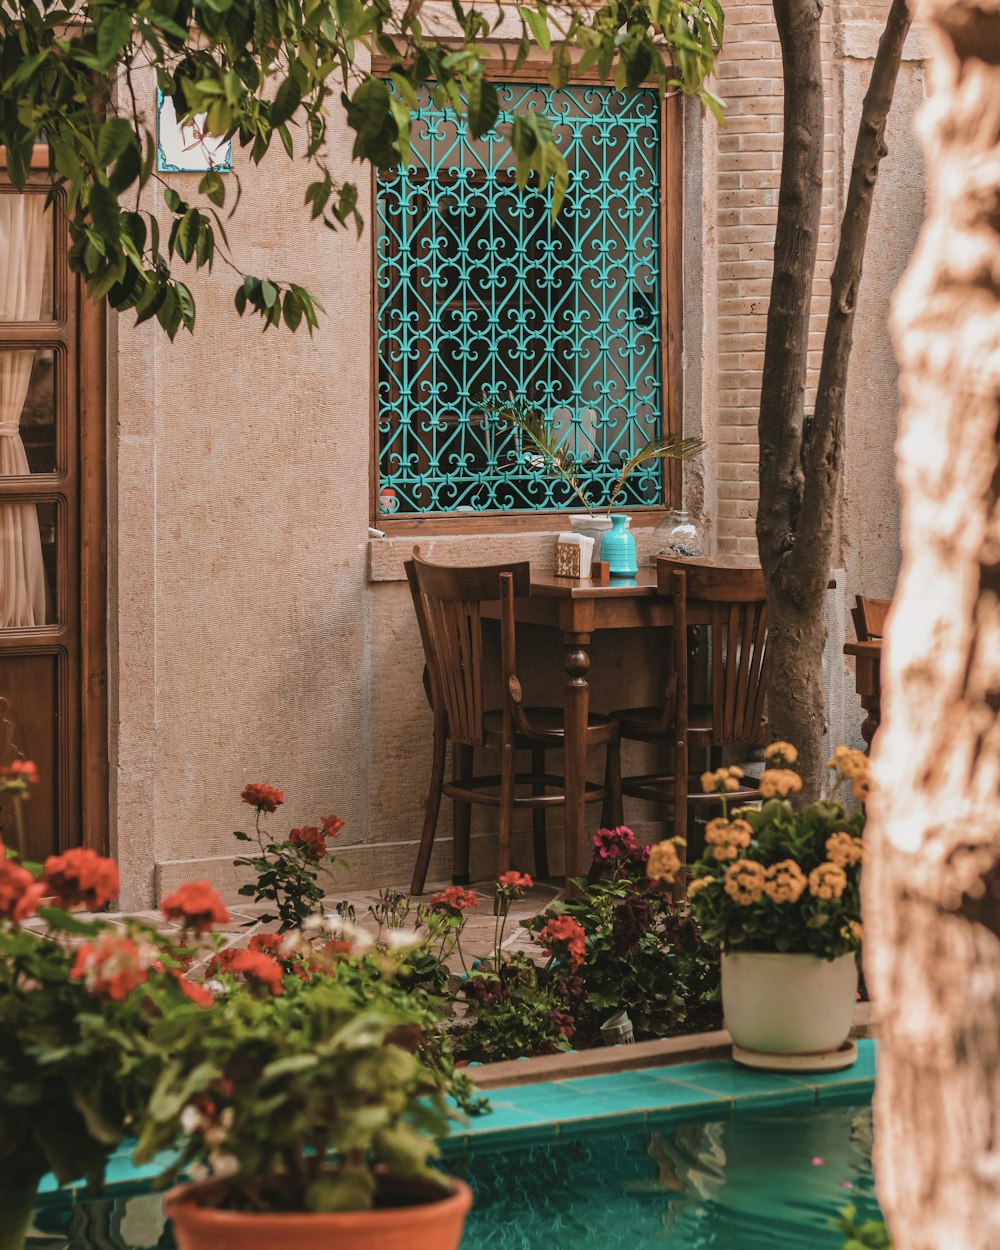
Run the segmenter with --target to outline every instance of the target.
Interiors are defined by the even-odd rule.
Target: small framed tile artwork
[[[232,168],[232,141],[206,135],[200,130],[205,120],[205,114],[196,115],[193,121],[181,126],[177,121],[173,99],[157,89],[157,171],[162,172],[206,172],[213,169],[219,172],[230,172]]]

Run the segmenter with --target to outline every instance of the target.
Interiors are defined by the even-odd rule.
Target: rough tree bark
[[[930,93],[920,120],[929,180],[929,213],[907,276],[897,292],[894,317],[903,396],[898,473],[902,491],[904,561],[886,642],[883,725],[875,740],[874,767],[879,789],[870,806],[873,860],[865,875],[867,973],[881,1019],[876,1141],[878,1188],[896,1250],[995,1250],[1000,1244],[1000,469],[1000,0],[924,0],[916,15],[931,23]]]
[[[784,140],[772,287],[767,323],[759,425],[760,493],[757,520],[758,547],[767,587],[769,615],[769,713],[772,736],[798,745],[805,800],[818,794],[822,773],[821,744],[826,721],[821,661],[826,638],[824,606],[841,469],[846,382],[856,304],[875,184],[885,148],[884,133],[910,20],[906,0],[893,0],[863,105],[832,283],[832,293],[814,415],[806,421],[804,408],[810,305],[822,197],[823,109],[820,33],[821,4],[796,0],[775,0],[774,8],[782,49],[784,80]]]

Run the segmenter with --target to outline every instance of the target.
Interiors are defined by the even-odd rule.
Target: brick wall
[[[779,47],[771,5],[731,0],[726,5],[726,47],[719,64],[717,89],[726,101],[726,125],[719,128],[717,144],[718,198],[717,225],[718,261],[718,453],[715,519],[719,556],[756,555],[754,520],[758,493],[756,428],[780,173],[783,96]],[[840,152],[855,139],[842,133],[834,70],[834,28],[840,21],[880,18],[886,10],[880,5],[827,6],[823,17],[824,79],[826,118],[823,209],[810,332],[807,406],[812,402],[819,368],[840,203]]]

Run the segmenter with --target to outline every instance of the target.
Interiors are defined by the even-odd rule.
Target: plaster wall
[[[236,278],[218,265],[212,279],[191,282],[200,306],[197,332],[168,344],[159,330],[119,319],[110,324],[110,468],[112,848],[121,863],[124,906],[145,906],[181,880],[206,877],[234,889],[232,829],[251,822],[237,795],[247,781],[265,781],[285,789],[288,803],[272,820],[281,831],[336,811],[347,821],[339,846],[351,869],[331,891],[407,882],[415,853],[430,757],[430,720],[422,691],[420,646],[401,566],[413,540],[368,538],[371,240],[310,225],[300,205],[311,174],[276,155],[257,170],[240,160],[243,201],[228,229],[234,254],[244,271],[296,280],[314,290],[328,311],[312,339],[239,320],[231,304]],[[733,336],[760,334],[738,320],[765,314],[769,217],[775,207],[780,79],[766,7],[731,3],[730,38],[753,65],[721,80],[737,124],[722,130],[692,106],[685,113],[683,410],[685,433],[702,433],[711,451],[685,471],[685,500],[713,518],[716,551],[752,559],[756,468],[751,419],[760,350],[749,341],[733,350]],[[847,474],[841,539],[846,568],[830,598],[831,637],[827,655],[833,735],[857,739],[852,680],[841,659],[845,601],[857,588],[873,594],[891,591],[898,559],[891,460],[896,393],[885,307],[919,223],[920,177],[908,116],[920,97],[919,62],[906,65],[889,141],[900,167],[887,163],[880,182],[851,379]],[[872,47],[833,39],[827,38],[831,129],[824,265],[831,257],[833,221]],[[592,703],[599,710],[658,697],[664,641],[651,634],[619,641],[597,635],[591,651]],[[429,558],[458,563],[551,559],[552,534],[502,534],[421,541]],[[526,690],[533,703],[560,699],[560,644],[542,631],[526,629],[519,643]],[[473,873],[489,873],[493,851],[489,816],[474,815]],[[347,128],[334,122],[334,171],[367,185],[366,171],[350,166]],[[431,880],[447,877],[451,824],[444,804]],[[653,833],[658,812],[640,807],[628,813],[637,830]],[[168,175],[181,195],[195,197],[198,174]],[[530,863],[524,830],[515,836],[515,855]],[[645,533],[639,554],[652,555],[656,536]],[[759,250],[752,259],[731,253],[733,247]],[[559,868],[558,837],[551,838],[553,866]],[[139,86],[142,99],[155,95],[149,80]]]

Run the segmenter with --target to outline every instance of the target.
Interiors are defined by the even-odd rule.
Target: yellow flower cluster
[[[761,897],[765,886],[766,874],[763,865],[756,861],[744,859],[730,865],[725,872],[724,881],[725,892],[738,903],[745,906],[757,902]]]
[[[872,789],[869,758],[862,751],[841,745],[835,749],[833,758],[828,761],[828,767],[837,770],[845,777],[851,780],[854,796],[863,802],[867,801]]]
[[[797,902],[807,885],[807,881],[798,864],[793,860],[788,859],[775,863],[766,869],[765,876],[764,893],[774,902],[780,904]]]
[[[687,893],[689,898],[696,894],[706,887],[715,883],[716,878],[709,876],[704,876],[691,881],[688,886]]]
[[[802,790],[802,781],[800,776],[792,770],[786,769],[766,769],[762,774],[758,787],[763,797],[770,798],[777,796],[784,797]]]
[[[861,838],[853,836],[845,831],[837,831],[828,838],[825,845],[829,860],[842,868],[850,867],[864,860],[867,850]]]
[[[797,749],[790,743],[779,741],[769,745],[764,751],[764,758],[770,764],[778,768],[783,768],[795,764],[798,758]]]
[[[661,842],[652,847],[647,863],[647,875],[649,879],[663,881],[672,884],[683,866],[677,850],[677,843],[684,844],[682,839],[670,839]]]
[[[716,818],[709,822],[706,829],[705,839],[707,845],[713,848],[712,853],[715,859],[720,861],[737,858],[739,850],[748,848],[752,839],[752,828],[744,819],[727,820],[723,818]]]
[[[810,872],[808,881],[810,893],[815,897],[825,900],[838,899],[842,896],[847,884],[847,878],[844,869],[837,864],[828,861],[819,865]]]
[[[722,794],[735,792],[740,789],[740,781],[744,775],[743,770],[736,766],[730,766],[703,773],[700,780],[703,792],[707,793],[714,792]]]

